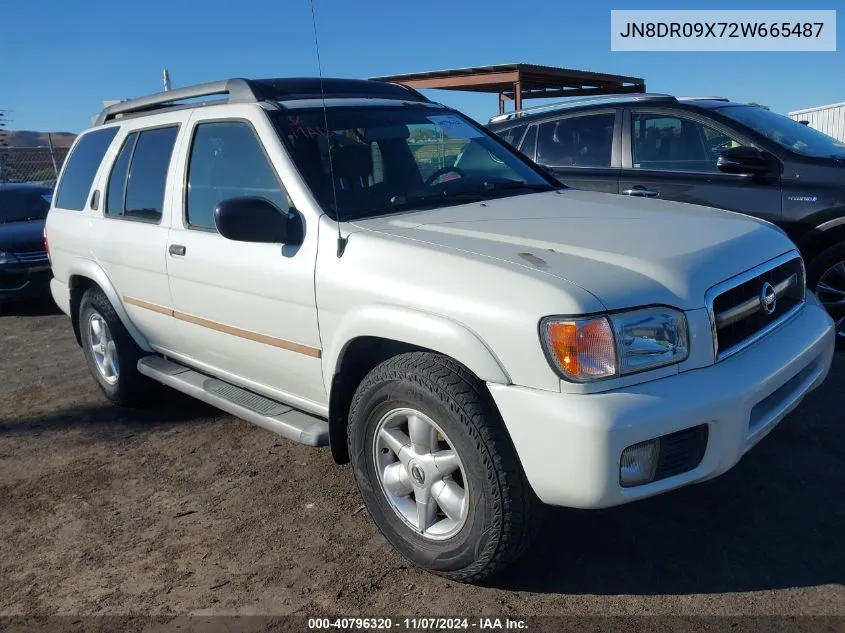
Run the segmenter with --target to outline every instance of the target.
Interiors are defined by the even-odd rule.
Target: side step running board
[[[328,446],[329,427],[326,421],[283,404],[226,382],[208,376],[172,361],[156,356],[147,356],[139,360],[137,366],[140,373],[166,385],[252,423],[299,443],[311,446]]]

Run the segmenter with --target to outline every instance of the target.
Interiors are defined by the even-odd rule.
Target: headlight
[[[0,251],[0,264],[12,263],[18,261],[16,257],[12,253],[4,251]]]
[[[578,382],[586,382],[639,372],[683,361],[688,357],[689,348],[686,318],[682,312],[669,308],[658,307],[642,309],[608,315],[575,319],[548,317],[541,322],[541,340],[549,360],[563,378]]]

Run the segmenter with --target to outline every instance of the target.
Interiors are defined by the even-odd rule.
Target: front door
[[[776,178],[763,181],[749,176],[723,173],[716,168],[717,156],[727,148],[753,145],[741,136],[717,123],[691,113],[668,109],[631,109],[626,114],[623,130],[623,166],[619,182],[619,193],[632,196],[651,197],[714,207],[750,214],[772,222],[779,222],[781,214],[780,180]]]
[[[167,250],[168,269],[174,304],[174,318],[182,338],[175,355],[184,361],[247,388],[309,410],[325,406],[327,399],[322,377],[314,282],[317,235],[315,226],[306,226],[304,243],[298,246],[230,241],[217,233],[212,213],[219,202],[234,197],[259,196],[272,202],[283,212],[293,207],[278,175],[283,149],[280,143],[262,143],[261,138],[276,140],[275,132],[266,117],[254,107],[244,106],[235,119],[230,106],[224,119],[215,117],[214,107],[197,112],[191,120],[190,141],[179,160],[184,169],[185,192],[175,206]]]

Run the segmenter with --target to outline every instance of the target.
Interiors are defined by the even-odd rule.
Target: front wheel
[[[838,350],[845,350],[845,244],[836,244],[823,251],[811,260],[807,268],[807,284],[809,289],[814,291],[836,324],[836,346]]]
[[[417,352],[391,358],[372,370],[357,389],[350,411],[349,448],[357,484],[372,519],[391,544],[412,563],[429,571],[463,582],[480,582],[505,568],[523,553],[539,523],[540,504],[527,482],[504,426],[483,385],[459,363],[437,354]]]

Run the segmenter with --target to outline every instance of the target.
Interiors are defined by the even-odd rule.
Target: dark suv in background
[[[734,103],[722,98],[682,98],[645,94],[574,100],[493,117],[488,127],[566,184],[574,187],[634,196],[658,198],[723,208],[756,216],[779,225],[798,245],[807,263],[808,287],[815,291],[836,322],[839,348],[845,347],[845,145],[820,132],[758,106]]]

